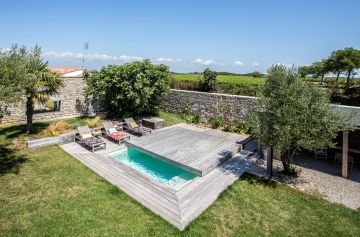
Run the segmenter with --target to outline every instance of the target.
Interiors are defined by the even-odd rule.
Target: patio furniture
[[[160,118],[154,117],[150,117],[152,118],[146,118],[142,119],[142,125],[149,128],[154,129],[158,129],[163,128],[165,124],[165,120]]]
[[[92,153],[93,152],[97,149],[103,148],[106,149],[106,143],[102,140],[101,139],[94,136],[92,132],[88,126],[81,126],[76,128],[78,132],[75,136],[75,141],[77,141],[81,144],[85,145],[91,148]]]
[[[133,118],[126,118],[125,120],[124,118],[125,124],[124,128],[129,131],[135,133],[139,134],[144,135],[148,133],[152,134],[151,133],[151,129],[147,128],[144,127],[136,123]]]
[[[322,159],[326,161],[327,161],[327,149],[318,149],[320,150],[316,150],[314,153],[315,159]]]
[[[334,167],[335,167],[337,162],[341,163],[342,161],[342,154],[340,153],[335,153],[334,160]],[[352,171],[354,163],[354,158],[352,156],[348,156],[348,163],[350,163],[351,164],[350,169]]]
[[[128,140],[130,139],[130,135],[128,134],[117,130],[113,123],[109,121],[104,121],[103,124],[104,129],[103,133],[106,137],[119,143],[120,146],[120,143],[126,140]]]

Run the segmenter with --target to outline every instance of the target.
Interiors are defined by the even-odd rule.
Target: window
[[[34,108],[34,113],[38,113],[53,112],[57,112],[61,110],[61,101],[59,100],[49,100],[49,101],[43,104],[36,104]]]

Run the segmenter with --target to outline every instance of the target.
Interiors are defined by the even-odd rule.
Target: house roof
[[[360,107],[351,106],[337,105],[332,105],[336,108],[335,109],[344,114],[351,114],[353,115],[352,118],[354,125],[360,127]]]
[[[67,67],[57,67],[49,68],[49,70],[61,76],[65,74],[66,74],[78,71],[82,71],[83,69],[82,67],[78,67],[74,66],[70,67],[71,66]]]

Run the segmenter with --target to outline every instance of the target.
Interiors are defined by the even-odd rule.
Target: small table
[[[163,128],[165,124],[165,120],[160,118],[154,117],[150,117],[152,118],[146,118],[142,119],[142,125],[149,128],[154,129],[156,129]]]

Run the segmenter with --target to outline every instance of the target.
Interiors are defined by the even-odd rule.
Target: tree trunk
[[[281,160],[283,167],[285,175],[286,174],[290,173],[291,169],[291,166],[289,160],[287,156],[283,154],[281,154]]]
[[[324,75],[326,74],[322,74],[320,84],[321,86],[323,83]]]
[[[336,79],[336,87],[338,87],[339,78],[341,71],[338,71]]]
[[[34,105],[32,97],[27,97],[26,104],[26,109],[27,125],[27,132],[30,133],[32,132],[33,128],[33,117],[34,109]]]
[[[345,94],[347,94],[350,87],[350,81],[351,71],[348,71],[347,79],[345,89]]]

